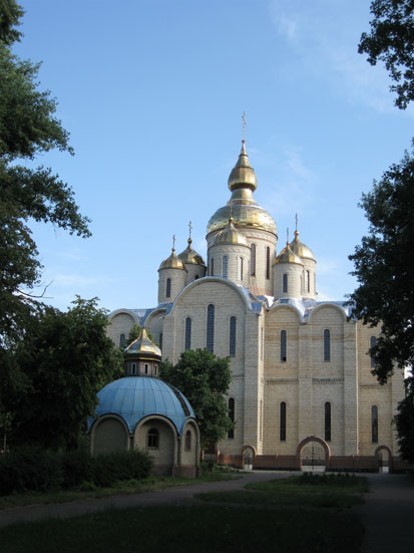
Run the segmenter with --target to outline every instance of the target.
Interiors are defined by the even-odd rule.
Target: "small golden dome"
[[[143,327],[140,334],[138,338],[134,341],[125,349],[124,354],[128,356],[138,356],[142,359],[146,359],[148,358],[161,360],[162,354],[160,349],[148,336],[146,329]]]
[[[214,245],[228,245],[226,244],[235,245],[239,245],[248,246],[248,242],[242,233],[240,233],[234,225],[232,217],[230,217],[227,225],[224,230],[217,235],[215,240]]]
[[[185,264],[193,264],[197,265],[206,266],[204,261],[200,254],[199,254],[194,250],[192,248],[192,240],[190,237],[188,240],[188,245],[186,249],[178,255],[178,259],[182,261]]]
[[[274,262],[274,264],[288,263],[293,263],[301,265],[303,265],[303,264],[299,256],[295,254],[288,243],[287,243],[285,247],[276,258]]]
[[[254,191],[257,187],[257,182],[256,175],[253,168],[251,167],[245,146],[245,142],[243,138],[242,142],[242,146],[237,163],[232,170],[228,179],[228,186],[231,191],[240,188],[248,188]]]
[[[175,252],[175,250],[173,247],[171,255],[160,264],[159,270],[166,269],[177,269],[186,270],[183,261],[179,259]]]
[[[296,229],[295,233],[295,237],[294,239],[290,244],[290,246],[293,252],[301,258],[305,258],[315,260],[315,257],[311,249],[306,245],[299,240],[299,233]]]

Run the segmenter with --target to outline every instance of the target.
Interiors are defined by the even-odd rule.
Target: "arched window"
[[[256,246],[257,245],[253,244],[251,246],[251,276],[255,276],[256,274]]]
[[[185,435],[185,451],[191,451],[192,441],[192,434],[190,430],[187,430],[186,434]]]
[[[324,431],[326,441],[331,441],[331,404],[330,402],[326,402],[324,408],[325,410],[324,417],[325,433]]]
[[[144,369],[145,375],[148,375],[149,371],[149,365],[146,363],[145,362]]]
[[[311,271],[307,270],[305,272],[305,292],[310,293],[310,272]]]
[[[371,336],[370,339],[370,362],[371,368],[375,368],[375,361],[372,350],[374,349],[377,344],[377,339],[375,336]]]
[[[270,247],[267,247],[266,250],[266,279],[270,279]]]
[[[279,426],[280,434],[280,441],[286,441],[286,403],[281,401],[280,406],[280,422]]]
[[[234,431],[235,411],[235,401],[233,398],[229,398],[228,403],[228,414],[229,418],[233,424],[233,427],[229,430],[227,435],[228,439],[234,439]]]
[[[167,278],[166,283],[166,297],[169,298],[171,297],[171,278]]]
[[[234,316],[230,317],[229,340],[229,356],[231,357],[235,357],[236,353],[236,318],[237,317]]]
[[[324,346],[324,361],[327,362],[331,360],[331,344],[330,331],[329,329],[325,329],[323,334]]]
[[[227,279],[228,277],[228,256],[226,255],[224,256],[223,257],[223,278]]]
[[[244,277],[244,261],[243,257],[241,257],[239,258],[240,276],[240,280],[243,281]]]
[[[120,334],[120,336],[119,343],[120,347],[125,347],[126,339],[125,334],[121,333],[123,334]]]
[[[147,434],[147,448],[150,449],[159,449],[159,431],[155,428],[150,428]]]
[[[214,350],[214,334],[215,312],[215,308],[213,304],[209,304],[207,310],[207,332],[206,349],[213,354]]]
[[[288,293],[288,274],[286,273],[284,273],[282,277],[283,281],[282,282],[282,289],[283,293]]]
[[[191,349],[191,339],[192,323],[192,319],[188,316],[185,321],[185,350],[187,350]]]
[[[378,443],[378,407],[374,404],[371,408],[371,425],[372,443]]]
[[[163,333],[161,332],[159,336],[159,346],[162,351],[163,341]]]
[[[210,275],[213,276],[214,276],[214,258],[211,258],[210,265]]]
[[[286,362],[287,360],[287,334],[286,330],[281,330],[280,335],[280,361],[282,362]]]

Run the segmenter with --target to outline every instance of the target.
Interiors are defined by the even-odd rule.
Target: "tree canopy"
[[[208,447],[223,439],[233,425],[228,415],[228,409],[225,397],[230,384],[231,374],[228,358],[221,359],[204,349],[188,350],[182,353],[177,364],[173,365],[167,361],[162,363],[160,369],[160,376],[167,382],[175,386],[184,393],[195,411],[197,421],[200,428],[202,447]]]
[[[355,268],[352,274],[357,277],[359,285],[350,297],[354,304],[354,314],[366,323],[381,326],[381,334],[372,352],[375,362],[374,372],[382,383],[393,373],[394,363],[403,368],[412,365],[414,360],[414,289],[413,285],[414,265],[414,188],[414,154],[406,152],[400,163],[392,165],[383,175],[380,181],[374,183],[372,191],[363,195],[361,204],[370,223],[368,235],[363,237],[360,245],[355,248],[355,253],[350,256]]]
[[[395,105],[401,109],[405,109],[414,98],[414,0],[375,0],[371,3],[370,10],[374,17],[370,23],[371,32],[362,34],[358,49],[359,53],[368,54],[368,62],[375,66],[379,60],[383,62],[391,78],[396,84],[391,85],[390,90],[396,93]]]
[[[70,449],[78,446],[85,431],[87,418],[93,415],[97,402],[97,393],[106,383],[122,375],[123,358],[121,353],[106,334],[108,319],[106,311],[97,308],[96,299],[84,300],[77,298],[73,303],[73,307],[66,312],[62,312],[52,307],[46,307],[35,317],[31,320],[30,330],[13,355],[14,362],[18,368],[22,383],[16,390],[9,386],[8,393],[3,399],[3,412],[12,416],[11,429],[14,443],[35,443],[44,447]]]
[[[42,266],[38,258],[38,253],[29,225],[31,221],[50,223],[83,237],[89,236],[88,219],[80,214],[72,189],[47,167],[40,166],[33,168],[32,164],[38,155],[56,149],[74,154],[69,142],[69,136],[56,115],[57,104],[48,91],[39,91],[38,76],[39,64],[20,59],[13,54],[12,45],[22,37],[17,28],[24,10],[13,0],[0,0],[0,221],[0,355],[22,337],[36,295],[34,291],[41,282]]]

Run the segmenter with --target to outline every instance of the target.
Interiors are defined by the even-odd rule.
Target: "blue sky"
[[[170,254],[174,233],[178,253],[186,247],[189,220],[193,225],[193,245],[206,259],[205,232],[209,217],[228,201],[227,177],[239,154],[242,132],[241,115],[247,113],[246,141],[249,157],[259,179],[255,199],[272,214],[278,224],[279,250],[285,245],[287,227],[292,237],[297,212],[301,239],[313,250],[318,261],[317,284],[320,299],[340,300],[355,287],[348,258],[367,230],[367,222],[358,204],[362,193],[411,147],[413,109],[402,112],[394,107],[388,76],[380,66],[372,68],[356,50],[361,32],[369,30],[369,0],[99,0],[19,0],[26,12],[22,27],[24,38],[15,50],[20,57],[43,62],[40,71],[40,89],[49,89],[58,102],[58,116],[70,134],[75,156],[56,151],[38,158],[40,164],[48,165],[73,188],[82,213],[90,217],[93,237],[83,241],[49,225],[32,226],[44,272],[48,303],[65,310],[77,294],[84,298],[100,297],[100,306],[112,310],[121,307],[139,308],[157,305],[158,264]]]

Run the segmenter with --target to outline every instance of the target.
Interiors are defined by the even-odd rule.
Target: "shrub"
[[[62,472],[62,487],[68,489],[78,487],[84,482],[88,482],[92,480],[93,476],[93,459],[88,451],[84,450],[76,450],[68,452],[62,454],[60,459]]]
[[[108,454],[101,454],[94,458],[94,469],[93,480],[96,485],[102,487],[108,487],[119,481],[134,479],[142,479],[148,476],[152,467],[152,462],[150,457],[147,453],[139,450],[116,452]]]

